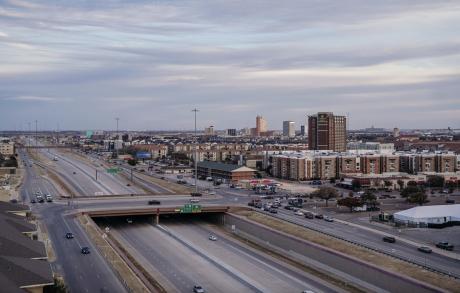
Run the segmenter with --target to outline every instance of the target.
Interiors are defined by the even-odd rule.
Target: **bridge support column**
[[[155,214],[154,217],[154,223],[155,225],[159,225],[160,214],[159,216],[159,214]]]

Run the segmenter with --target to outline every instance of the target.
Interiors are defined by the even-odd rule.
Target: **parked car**
[[[323,219],[328,222],[334,222],[334,219],[333,218],[328,216],[324,216],[324,218]]]
[[[389,236],[385,236],[384,238],[383,236],[383,241],[386,242],[391,243],[395,243],[396,241],[397,240],[393,237]]]
[[[304,216],[304,213],[301,211],[299,210],[294,213],[294,214],[298,216]]]
[[[454,246],[445,241],[441,241],[443,242],[438,242],[436,245],[436,247],[446,250],[451,251],[453,250]]]
[[[82,247],[81,249],[81,253],[84,254],[90,254],[90,252],[89,247]]]
[[[69,232],[67,233],[66,233],[65,237],[68,239],[73,239],[74,237],[73,233]]]
[[[423,247],[418,247],[418,250],[425,253],[431,253],[432,251],[432,249],[428,247],[422,246]]]
[[[204,289],[200,286],[199,285],[195,285],[193,288],[193,292],[196,293],[205,293]]]
[[[308,212],[306,213],[305,214],[305,218],[311,219],[315,219],[314,218],[315,215],[313,213],[309,212]]]
[[[29,201],[33,204],[37,202],[36,201],[35,199],[31,199],[31,201]]]
[[[291,210],[295,207],[288,205],[284,207],[286,210]]]
[[[277,209],[272,207],[272,208],[269,209],[270,214],[271,213],[275,213],[274,214],[278,213]]]

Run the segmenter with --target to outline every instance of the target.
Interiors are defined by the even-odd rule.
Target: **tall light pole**
[[[198,174],[197,176],[197,150],[198,146],[197,133],[197,125],[196,120],[197,112],[199,112],[199,110],[195,108],[191,111],[194,112],[194,127],[195,145],[195,157],[194,161],[195,165],[195,193],[198,193],[197,178]]]
[[[31,142],[31,122],[28,122],[28,133],[29,131],[28,136],[28,144],[30,148]]]
[[[36,119],[35,122],[35,146],[38,147],[38,121]],[[38,153],[38,148],[36,150],[36,156]]]

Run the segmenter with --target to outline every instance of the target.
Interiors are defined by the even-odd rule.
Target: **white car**
[[[304,213],[301,211],[299,210],[294,213],[294,214],[298,216],[304,216]]]
[[[214,235],[210,235],[209,238],[209,240],[213,241],[217,241],[217,237]]]
[[[217,193],[215,191],[211,191],[207,194],[211,195],[215,195]]]
[[[190,199],[191,204],[192,203],[197,203],[201,201],[198,199]]]

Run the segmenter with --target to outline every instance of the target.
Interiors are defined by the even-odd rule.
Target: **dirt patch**
[[[278,230],[323,246],[363,260],[395,273],[408,276],[420,281],[425,282],[443,289],[453,292],[460,292],[460,282],[448,277],[424,270],[424,269],[397,259],[363,248],[359,247],[305,228],[252,211],[245,210],[241,210],[234,213],[248,219]]]
[[[97,227],[95,223],[86,215],[79,215],[78,219],[86,232],[101,253],[104,258],[109,262],[116,273],[118,274],[119,278],[131,292],[151,292],[142,282],[131,269],[121,257],[109,243],[102,237],[102,233]]]
[[[144,175],[145,174],[136,173],[136,175],[144,180],[149,181],[166,189],[170,191],[171,193],[184,195],[185,194],[189,194],[194,191],[193,190],[192,188],[179,184],[160,179],[155,177]]]

